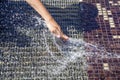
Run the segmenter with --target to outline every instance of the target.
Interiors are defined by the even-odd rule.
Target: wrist
[[[45,20],[47,23],[50,23],[54,21],[54,20],[51,16],[50,18]]]
[[[46,22],[54,27],[57,26],[59,26],[55,20],[53,19],[55,18],[50,18],[46,20]]]

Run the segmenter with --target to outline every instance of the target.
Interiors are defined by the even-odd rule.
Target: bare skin
[[[56,36],[64,40],[68,40],[68,35],[67,37],[64,33],[63,35],[63,32],[62,32],[60,27],[51,15],[45,7],[40,0],[27,0],[25,1],[29,3],[27,4],[29,4],[41,15],[46,22],[48,29]]]

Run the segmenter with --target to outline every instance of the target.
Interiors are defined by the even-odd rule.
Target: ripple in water
[[[46,49],[47,51],[50,55],[55,61],[55,63],[57,63],[56,65],[42,66],[41,69],[43,69],[47,71],[49,73],[58,74],[64,70],[70,62],[76,62],[79,57],[87,57],[102,58],[111,58],[115,57],[118,58],[116,57],[120,58],[120,56],[113,53],[110,53],[105,50],[105,48],[98,45],[94,45],[90,43],[85,42],[83,39],[68,38],[70,39],[66,41],[64,41],[54,36],[46,29],[46,25],[44,21],[37,17],[33,17],[37,19],[40,24],[41,24],[41,21],[44,26],[43,33],[43,34],[45,42],[44,44],[46,45]],[[51,42],[52,42],[58,50],[58,53],[60,53],[59,57],[60,56],[63,58],[59,58],[58,56],[55,56],[55,53],[51,50],[50,49],[50,45],[47,45]],[[87,64],[85,60],[86,59],[83,59],[84,65],[83,63],[84,67],[88,65]],[[49,38],[49,42],[48,40]]]

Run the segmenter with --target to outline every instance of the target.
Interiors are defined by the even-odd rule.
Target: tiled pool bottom
[[[84,57],[78,59],[77,62],[70,62],[62,65],[55,61],[53,57],[49,55],[47,48],[49,44],[50,51],[51,50],[53,51],[51,52],[57,56],[57,58],[61,58],[65,57],[59,56],[60,55],[58,51],[54,46],[52,42],[49,38],[50,34],[44,33],[43,29],[45,28],[43,26],[40,21],[39,23],[36,19],[38,15],[33,9],[24,2],[14,2],[11,1],[7,2],[3,2],[3,4],[1,3],[3,5],[0,5],[1,9],[1,21],[2,25],[1,29],[0,42],[0,80],[83,80],[81,79],[88,80],[87,71],[84,70],[85,67],[84,66],[85,62]],[[69,34],[70,36],[79,37],[77,34],[77,36],[73,34]],[[46,42],[44,35],[46,35],[47,39],[48,42]],[[55,69],[57,70],[53,71],[51,71]],[[52,68],[52,70],[50,69],[48,68]],[[77,32],[78,34],[80,33],[78,32]],[[70,29],[73,27],[69,28]],[[62,66],[62,71],[61,69]]]
[[[2,32],[0,47],[0,58],[1,62],[0,63],[0,68],[1,74],[0,76],[1,80],[119,80],[120,78],[120,69],[119,71],[120,65],[120,59],[116,57],[110,58],[100,58],[90,57],[87,59],[83,57],[78,59],[76,62],[73,62],[69,63],[63,72],[57,75],[55,75],[49,72],[44,70],[43,67],[39,67],[41,66],[45,66],[50,67],[49,65],[54,65],[58,64],[54,62],[53,58],[49,56],[49,55],[46,51],[45,45],[45,41],[43,37],[39,23],[32,23],[37,21],[33,18],[35,14],[37,15],[28,5],[21,3],[17,4],[13,2],[9,2],[9,8],[7,5],[3,5],[4,7],[0,6],[2,7],[2,14],[1,19],[3,19],[2,22],[2,28],[1,34]],[[100,44],[106,48],[108,52],[111,52],[119,55],[120,50],[119,49],[119,26],[111,27],[109,26],[113,26],[108,24],[112,23],[111,18],[107,18],[111,20],[104,20],[104,18],[102,18],[107,16],[105,16],[99,15],[97,20],[99,24],[100,28],[100,29],[92,31],[93,32],[86,32],[84,36],[86,41],[91,42],[95,42]],[[115,9],[120,9],[117,7],[112,5],[114,3],[111,3],[112,1],[109,3],[111,4],[108,8],[110,7],[110,11],[114,7],[112,18],[117,17],[118,21],[115,21],[115,24],[118,25],[119,17],[119,13],[116,12]],[[82,35],[75,35],[80,33],[75,31],[70,29],[73,29],[73,27],[69,27],[68,35],[72,37],[78,38]],[[59,53],[57,53],[56,49],[52,43],[48,44],[52,46],[51,50],[59,57]],[[101,8],[101,2],[94,2],[89,0],[90,3],[91,1],[94,5],[95,4]],[[105,8],[104,10],[105,4],[102,4],[102,10],[104,13],[107,12]],[[89,64],[87,71],[85,68],[83,62]],[[27,31],[31,31],[28,34]],[[102,1],[106,3],[104,0],[102,0]],[[88,2],[87,0],[85,1]]]
[[[120,0],[85,0],[83,1],[91,3],[95,5],[98,9],[98,14],[97,21],[100,27],[98,30],[95,30],[89,33],[89,32],[84,34],[84,39],[89,42],[93,43],[94,42],[98,44],[103,45],[106,49],[107,51],[115,54],[120,55],[120,11],[119,13],[120,9]],[[97,59],[93,58],[90,58],[92,59],[89,59],[88,63],[90,63],[91,67],[93,67],[88,70],[89,78],[89,80],[99,80],[98,78],[100,78],[100,80],[118,80],[120,79],[120,69],[119,71],[120,65],[120,58],[107,58],[101,59],[95,58]]]

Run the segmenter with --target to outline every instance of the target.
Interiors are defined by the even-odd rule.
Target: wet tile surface
[[[98,2],[95,0],[86,0],[86,1],[91,3],[95,5],[98,9],[98,14],[97,21],[100,27],[100,28],[91,32],[88,32],[84,34],[85,36],[84,35],[85,40],[87,40],[89,42],[94,42],[98,44],[103,45],[107,51],[115,54],[120,55],[120,37],[119,39],[120,33],[119,35],[120,27],[120,19],[119,21],[120,15],[119,16],[120,12],[120,7],[119,0],[101,0]],[[120,68],[120,58],[109,58],[99,59],[95,59],[91,58],[91,59],[87,61],[89,62],[92,68],[91,67],[89,71],[88,69],[89,76],[89,80],[119,80],[120,78],[120,70],[117,69]],[[104,65],[104,63],[107,63],[108,65],[106,68]]]
[[[84,58],[79,58],[77,62],[73,62],[69,63],[69,64],[62,73],[56,76],[56,75],[49,74],[47,70],[46,72],[41,66],[47,66],[49,69],[49,65],[53,66],[58,64],[52,59],[54,58],[49,57],[48,52],[46,52],[46,45],[43,43],[46,43],[44,35],[43,27],[44,26],[37,22],[38,21],[34,18],[36,14],[36,16],[40,17],[29,5],[24,2],[5,1],[0,3],[0,12],[1,10],[0,19],[1,23],[0,32],[0,79],[3,80],[84,80],[119,80],[120,78],[120,58],[118,57],[107,57],[99,58],[97,55],[101,53],[97,52],[96,52],[95,56],[88,56],[87,59],[83,57]],[[94,6],[86,4],[87,3],[74,4],[70,6],[63,9],[54,7],[47,5],[46,6],[56,20],[62,27],[63,32],[71,37],[77,38],[81,37],[81,33],[84,32],[82,36],[84,40],[90,43],[96,44],[101,46],[108,52],[118,56],[120,55],[120,5],[120,1],[118,0],[84,0],[82,1],[90,3],[97,6],[98,12]],[[50,51],[51,50],[58,55],[58,51],[54,46],[53,42],[48,42],[50,47]],[[84,63],[89,65],[88,66],[87,70],[84,70]],[[98,16],[95,15],[98,13]],[[65,26],[67,25],[68,27]],[[50,37],[52,36],[47,36]],[[90,50],[89,48],[88,51]]]

